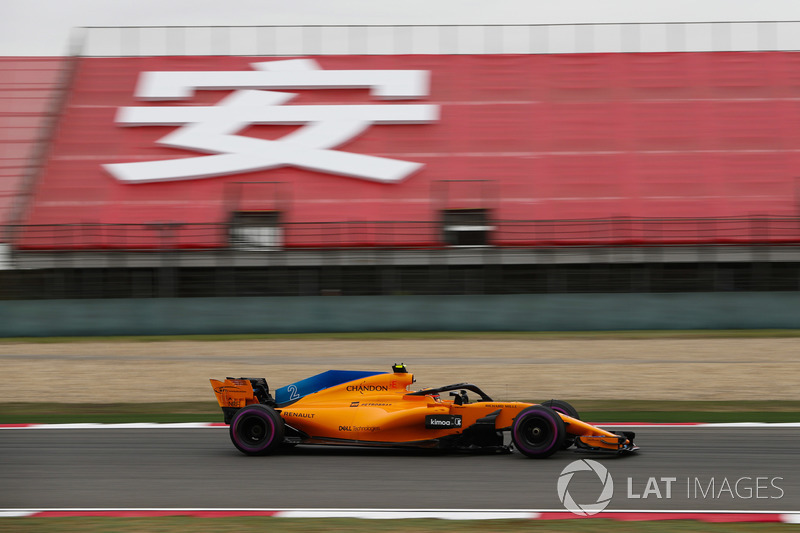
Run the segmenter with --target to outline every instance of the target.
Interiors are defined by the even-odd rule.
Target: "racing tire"
[[[557,451],[563,448],[566,434],[565,424],[557,412],[542,405],[535,405],[522,410],[514,420],[511,427],[511,435],[514,446],[524,455],[531,458],[547,458]]]
[[[577,410],[569,403],[565,401],[553,399],[554,400],[549,400],[541,404],[554,410],[555,411],[580,420],[580,416]]]
[[[246,455],[267,455],[280,449],[284,438],[284,421],[271,407],[259,404],[253,404],[238,410],[232,419],[229,430],[231,440],[236,448]]]
[[[579,420],[580,420],[580,416],[577,410],[568,402],[561,400],[552,399],[541,404],[557,412]],[[569,449],[575,442],[575,436],[571,435],[567,433],[563,447],[563,449]]]

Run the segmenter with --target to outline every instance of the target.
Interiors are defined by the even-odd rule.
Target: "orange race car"
[[[416,391],[408,390],[415,380],[403,364],[392,366],[392,373],[331,370],[277,389],[273,398],[265,378],[227,378],[223,381],[210,380],[229,427],[231,441],[240,451],[249,455],[264,455],[299,444],[319,444],[406,447],[508,452],[514,448],[528,457],[545,458],[560,450],[574,446],[578,450],[599,452],[624,453],[636,451],[633,432],[612,433],[581,421],[576,410],[567,401],[551,400],[541,404],[495,401],[475,385],[464,383]],[[512,444],[504,444],[504,434],[509,430]],[[440,394],[448,392],[451,399],[441,399]],[[468,392],[474,393],[478,398],[471,402]]]

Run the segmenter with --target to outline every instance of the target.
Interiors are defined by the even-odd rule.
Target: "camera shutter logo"
[[[573,461],[562,470],[558,480],[557,489],[559,499],[567,510],[579,516],[590,516],[599,513],[608,506],[613,496],[614,485],[613,480],[606,467],[595,461],[587,459]],[[575,473],[582,471],[591,471],[595,473],[602,484],[602,490],[595,503],[581,504],[575,502],[568,489],[571,481]]]

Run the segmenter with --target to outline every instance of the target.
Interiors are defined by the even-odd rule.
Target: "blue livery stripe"
[[[384,372],[350,371],[340,370],[330,370],[280,388],[275,391],[275,397],[276,403],[280,406],[297,400],[303,397],[321,390],[359,379],[381,374],[387,374]]]

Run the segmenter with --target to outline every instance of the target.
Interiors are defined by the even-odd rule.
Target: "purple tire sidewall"
[[[522,416],[518,416],[513,425],[513,433],[516,438],[514,439],[516,445],[521,451],[532,454],[541,454],[549,452],[553,448],[554,448],[558,439],[558,433],[556,429],[557,423],[551,414],[544,411],[536,410],[538,411],[527,413]],[[530,416],[539,416],[550,419],[553,436],[551,442],[546,448],[536,449],[530,449],[520,444],[523,440],[518,433],[522,422]]]
[[[236,444],[242,448],[252,452],[260,452],[269,448],[273,441],[276,433],[274,420],[269,414],[254,410],[248,411],[243,410],[238,413],[232,424],[233,429],[232,434]],[[243,442],[239,435],[238,426],[243,419],[251,416],[256,416],[268,423],[270,431],[270,438],[256,446]]]

